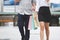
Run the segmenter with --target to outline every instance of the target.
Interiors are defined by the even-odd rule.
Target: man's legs
[[[23,17],[24,19],[23,15],[18,14],[18,27],[21,34],[22,40],[24,40],[24,32],[23,25],[24,27],[24,22]]]
[[[49,40],[49,23],[47,21],[45,24],[46,35],[47,39],[45,40]]]
[[[28,26],[30,17],[29,15],[25,15],[25,40],[29,40],[30,34],[30,30],[28,30]]]

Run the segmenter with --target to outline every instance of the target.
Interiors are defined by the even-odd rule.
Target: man
[[[19,4],[16,9],[16,10],[18,13],[18,27],[21,34],[21,38],[22,36],[21,40],[29,40],[30,36],[30,30],[28,30],[29,19],[32,14],[32,11],[36,11],[35,10],[36,1],[34,0],[19,0],[20,3]],[[19,1],[17,0],[16,0],[15,3]],[[24,28],[25,26],[25,30],[24,32]]]
[[[39,9],[38,14],[38,18],[40,25],[40,40],[44,40],[44,27],[46,31],[46,40],[49,40],[49,24],[51,19],[51,15],[49,7],[49,0],[41,0],[37,1],[39,2]]]

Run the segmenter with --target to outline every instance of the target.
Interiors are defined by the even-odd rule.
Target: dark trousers
[[[30,15],[24,15],[18,14],[18,27],[21,34],[22,39],[27,40],[29,40],[30,34],[30,30],[28,30],[28,27]],[[25,27],[25,35],[24,32],[24,28],[22,27]]]

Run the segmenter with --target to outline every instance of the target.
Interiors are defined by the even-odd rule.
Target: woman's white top
[[[40,7],[45,6],[49,7],[47,6],[49,6],[49,2],[48,4],[46,0],[36,0],[37,4],[36,2],[37,6],[36,4],[36,11],[38,11]]]

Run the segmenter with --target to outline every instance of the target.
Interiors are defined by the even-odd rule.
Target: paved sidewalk
[[[11,27],[13,26],[9,27],[8,26],[6,27],[0,27],[0,40],[20,40],[21,36],[20,38],[20,34],[18,28],[19,27]],[[60,40],[60,27],[50,27],[50,40]],[[39,35],[40,37],[39,33],[39,31],[40,33],[39,28],[36,30],[31,30],[30,34],[31,32],[30,39],[30,40],[34,40],[32,39],[36,40],[40,40]]]

